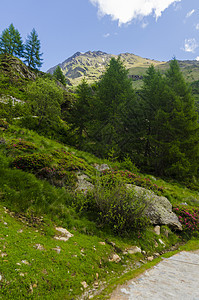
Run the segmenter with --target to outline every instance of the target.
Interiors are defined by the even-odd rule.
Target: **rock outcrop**
[[[176,230],[182,230],[182,226],[178,219],[177,215],[173,212],[172,211],[172,205],[167,198],[162,196],[158,196],[151,191],[141,187],[135,186],[131,184],[127,184],[127,188],[130,189],[134,191],[136,196],[142,197],[142,198],[146,203],[145,214],[150,220],[153,225],[167,225],[173,229]]]

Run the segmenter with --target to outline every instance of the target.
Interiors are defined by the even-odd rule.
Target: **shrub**
[[[156,192],[163,192],[164,190],[164,188],[163,187],[159,187],[155,184],[148,178],[141,177],[138,175],[129,171],[113,170],[106,170],[102,172],[102,176],[105,176],[107,179],[107,181],[112,183],[115,181],[120,180],[127,183],[132,184],[155,191]]]
[[[52,161],[52,156],[46,154],[34,153],[32,154],[30,154],[21,156],[17,156],[12,163],[11,166],[17,168],[17,169],[21,169],[25,171],[37,171],[45,167],[48,167]]]
[[[199,231],[199,208],[195,208],[183,205],[179,205],[175,207],[174,206],[173,210],[177,215],[181,224],[182,224],[183,231],[184,233],[189,235]]]
[[[127,190],[125,186],[118,182],[113,185],[107,184],[103,181],[99,180],[98,184],[95,186],[94,190],[90,191],[85,198],[83,202],[81,199],[81,207],[78,209],[83,209],[90,213],[91,212],[96,217],[99,224],[101,227],[107,226],[113,230],[113,232],[122,235],[126,233],[142,231],[148,225],[148,221],[144,214],[144,209],[146,206],[146,202],[131,191]]]
[[[18,139],[13,139],[10,141],[9,142],[6,147],[7,150],[17,150],[25,152],[30,152],[39,148],[34,144],[31,142],[23,140],[20,138]]]
[[[77,180],[77,177],[74,172],[68,171],[63,169],[47,167],[45,167],[40,170],[39,171],[37,175],[42,179],[46,179],[53,185],[60,187],[66,186],[70,185],[70,187],[74,187]]]

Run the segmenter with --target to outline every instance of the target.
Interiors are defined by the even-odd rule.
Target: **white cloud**
[[[107,33],[103,35],[104,38],[108,38],[110,35],[110,33]]]
[[[199,61],[199,56],[197,56],[195,60],[198,61]]]
[[[195,39],[195,38],[191,38],[189,39],[185,39],[184,49],[182,49],[186,52],[190,52],[194,53],[195,49],[199,46],[198,45]]]
[[[194,9],[190,11],[189,11],[186,16],[186,18],[192,17],[191,16],[195,11],[195,9]]]
[[[196,30],[199,30],[199,23],[197,24],[196,25]]]
[[[181,2],[181,0],[90,0],[90,2],[98,7],[98,12],[100,16],[109,15],[112,17],[112,20],[117,20],[119,21],[119,25],[127,23],[134,19],[139,19],[145,16],[152,15],[153,13],[156,18],[156,19],[161,16],[162,12],[167,9],[170,5],[175,3],[177,2]]]

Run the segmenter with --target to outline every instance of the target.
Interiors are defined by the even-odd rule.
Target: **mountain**
[[[77,52],[72,56],[67,59],[63,62],[59,64],[66,78],[70,81],[72,85],[76,85],[80,83],[83,77],[85,77],[89,83],[93,82],[99,79],[105,70],[106,67],[111,58],[113,57],[117,58],[119,55],[124,63],[125,67],[129,70],[129,75],[134,82],[134,87],[139,88],[142,83],[142,78],[146,71],[148,67],[152,64],[157,68],[163,73],[167,70],[169,66],[169,62],[159,61],[141,57],[130,53],[123,53],[118,55],[110,54],[100,51],[88,51],[84,53]],[[188,82],[193,82],[199,80],[199,62],[195,60],[179,61],[180,67],[185,77]],[[52,74],[58,65],[56,65],[48,70],[47,72]]]
[[[92,82],[98,80],[105,70],[106,67],[111,58],[120,56],[122,61],[124,61],[124,64],[127,69],[134,68],[146,68],[153,63],[156,67],[165,63],[140,57],[130,53],[123,53],[118,55],[110,54],[100,51],[89,51],[84,53],[77,52],[72,56],[63,62],[59,64],[64,74],[71,82],[74,85],[78,84],[82,79],[85,76],[88,82]],[[58,65],[56,65],[48,70],[47,72],[52,74]]]

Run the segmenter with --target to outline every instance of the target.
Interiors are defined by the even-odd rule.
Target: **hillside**
[[[35,299],[39,298],[48,300],[67,299],[105,299],[115,285],[156,264],[172,250],[180,251],[182,244],[190,240],[189,249],[198,248],[199,216],[199,197],[197,179],[193,177],[193,182],[181,183],[173,178],[161,178],[155,174],[142,173],[135,165],[131,157],[127,155],[121,160],[111,152],[107,159],[100,158],[80,148],[72,147],[78,139],[78,131],[71,129],[67,122],[74,99],[68,99],[69,93],[59,102],[52,101],[59,89],[58,97],[67,91],[50,76],[28,68],[18,59],[11,57],[1,59],[0,95],[9,97],[13,96],[25,103],[18,105],[0,102],[0,265],[0,287],[2,300]],[[56,109],[63,101],[65,105],[66,117],[61,114],[54,120]],[[41,104],[44,99],[44,105],[39,107],[36,116],[33,111],[35,101]],[[38,117],[43,108],[46,117],[41,124]],[[29,98],[34,89],[33,98]],[[41,90],[43,81],[45,89]],[[29,95],[26,91],[29,86]]]
[[[142,83],[142,77],[145,73],[148,67],[152,64],[157,68],[163,73],[167,70],[169,66],[169,62],[158,61],[146,58],[141,57],[130,53],[123,53],[118,55],[108,54],[104,52],[100,51],[89,51],[84,53],[78,52],[63,62],[59,64],[64,74],[70,81],[74,86],[80,83],[83,77],[85,77],[89,83],[93,82],[98,80],[105,70],[105,68],[109,61],[111,57],[116,57],[120,56],[126,68],[129,69],[129,74],[130,76],[134,75],[132,79],[134,82],[134,87],[139,88]],[[191,61],[178,61],[182,72],[186,80],[191,83],[192,82],[199,80],[199,62],[194,60],[195,61]],[[52,74],[57,66],[55,66],[46,71]]]

